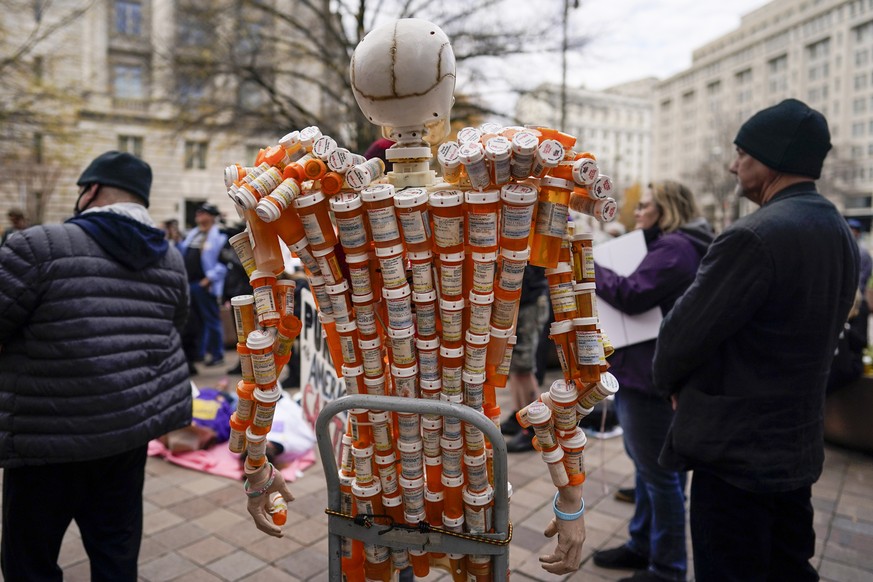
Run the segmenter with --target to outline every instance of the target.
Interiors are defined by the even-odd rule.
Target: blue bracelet
[[[585,506],[584,499],[581,499],[581,506],[579,510],[574,513],[564,513],[558,509],[557,504],[559,494],[560,493],[556,492],[553,503],[554,512],[557,518],[561,520],[568,521],[573,521],[581,517],[584,513]]]
[[[247,478],[243,484],[248,497],[251,498],[257,497],[263,495],[272,485],[274,481],[275,475],[275,469],[273,465],[269,464],[271,472],[269,477],[265,484],[261,488],[257,490],[250,490],[250,484]]]

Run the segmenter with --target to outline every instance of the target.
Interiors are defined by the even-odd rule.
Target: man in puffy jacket
[[[63,224],[31,227],[10,238],[0,250],[0,464],[4,469],[0,561],[5,580],[63,580],[57,561],[62,539],[71,521],[75,519],[91,561],[92,580],[136,581],[143,520],[142,491],[144,482],[147,445],[150,439],[191,423],[191,387],[179,335],[187,315],[188,286],[182,257],[168,244],[147,211],[152,174],[149,165],[127,153],[108,152],[94,159],[78,180],[79,192],[74,217]]]

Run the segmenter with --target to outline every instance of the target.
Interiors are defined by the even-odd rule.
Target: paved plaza
[[[316,463],[290,486],[297,500],[289,507],[285,538],[274,539],[256,530],[247,512],[241,483],[179,467],[157,458],[149,458],[145,488],[145,521],[139,573],[141,581],[153,582],[177,580],[187,582],[228,581],[286,582],[327,580],[328,549],[325,488],[321,463]],[[541,533],[553,515],[551,505],[554,489],[538,453],[512,454],[509,459],[509,474],[513,489],[510,517],[515,530],[510,552],[513,582],[565,580],[599,582],[628,577],[632,572],[605,570],[594,565],[590,556],[595,550],[623,543],[633,506],[613,499],[615,489],[633,484],[633,465],[623,450],[621,437],[604,440],[590,439],[586,451],[587,479],[584,489],[587,537],[581,571],[568,576],[552,576],[541,569],[536,557],[555,545]],[[817,540],[814,564],[823,580],[835,582],[868,582],[873,579],[873,456],[827,446],[824,475],[813,488]],[[90,581],[89,563],[74,524],[65,538],[60,559],[67,582]],[[226,370],[200,366],[201,374],[194,379],[199,386],[215,385]],[[434,570],[425,580],[450,582],[450,575]],[[228,366],[236,362],[228,352]]]

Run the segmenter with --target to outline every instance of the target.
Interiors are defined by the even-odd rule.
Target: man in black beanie
[[[736,175],[738,192],[761,207],[735,222],[716,239],[701,263],[696,279],[662,323],[653,364],[655,387],[675,404],[676,414],[661,454],[661,463],[676,470],[693,470],[690,510],[695,576],[698,582],[721,580],[819,580],[809,561],[814,553],[813,509],[811,503],[811,486],[821,474],[823,461],[823,409],[825,388],[837,338],[853,302],[858,280],[858,249],[846,223],[835,207],[817,192],[815,183],[831,145],[826,118],[800,101],[790,99],[754,114],[740,129],[735,140],[737,155],[729,170]]]
[[[108,152],[96,158],[80,176],[74,217],[63,224],[35,226],[15,234],[0,249],[0,464],[4,468],[0,565],[5,580],[61,580],[64,576],[57,562],[62,541],[71,521],[75,520],[90,561],[92,580],[135,581],[143,522],[142,496],[148,441],[190,423],[192,411],[191,388],[180,336],[188,311],[188,283],[181,255],[169,245],[147,211],[152,174],[149,165],[128,153]]]

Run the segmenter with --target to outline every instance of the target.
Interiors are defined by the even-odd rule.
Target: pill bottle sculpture
[[[556,488],[580,488],[586,478],[583,457],[586,441],[577,421],[618,388],[605,359],[612,349],[598,327],[591,233],[576,232],[567,217],[570,207],[605,222],[615,218],[610,179],[600,173],[594,154],[580,151],[574,137],[546,127],[503,127],[490,123],[460,130],[455,141],[447,141],[455,80],[454,54],[444,31],[424,20],[404,19],[372,31],[359,43],[350,66],[351,84],[360,109],[395,144],[385,152],[394,169],[386,174],[381,159],[364,160],[312,126],[293,131],[262,150],[252,166],[232,165],[224,173],[229,195],[247,224],[247,234],[232,241],[252,281],[253,294],[232,299],[243,377],[238,387],[239,406],[231,421],[230,450],[247,453],[246,468],[249,503],[283,516],[271,486],[275,472],[263,453],[279,391],[275,381],[301,328],[293,312],[294,283],[277,277],[282,271],[280,238],[304,265],[333,362],[349,393],[433,399],[473,408],[499,424],[500,412],[495,392],[506,385],[525,265],[545,266],[555,321],[550,330],[565,377],[518,414],[520,424],[533,427],[536,443]],[[489,532],[492,498],[491,445],[477,428],[449,417],[353,408],[350,412],[339,465],[343,512],[388,516],[396,523],[419,524],[472,534]],[[450,570],[453,580],[492,580],[489,556],[439,555],[367,544],[349,538],[343,542],[343,573],[347,580],[390,580],[394,571],[411,566],[418,577],[436,564]],[[555,495],[555,514],[566,521],[581,516],[559,511]],[[441,176],[430,168],[435,146]]]

